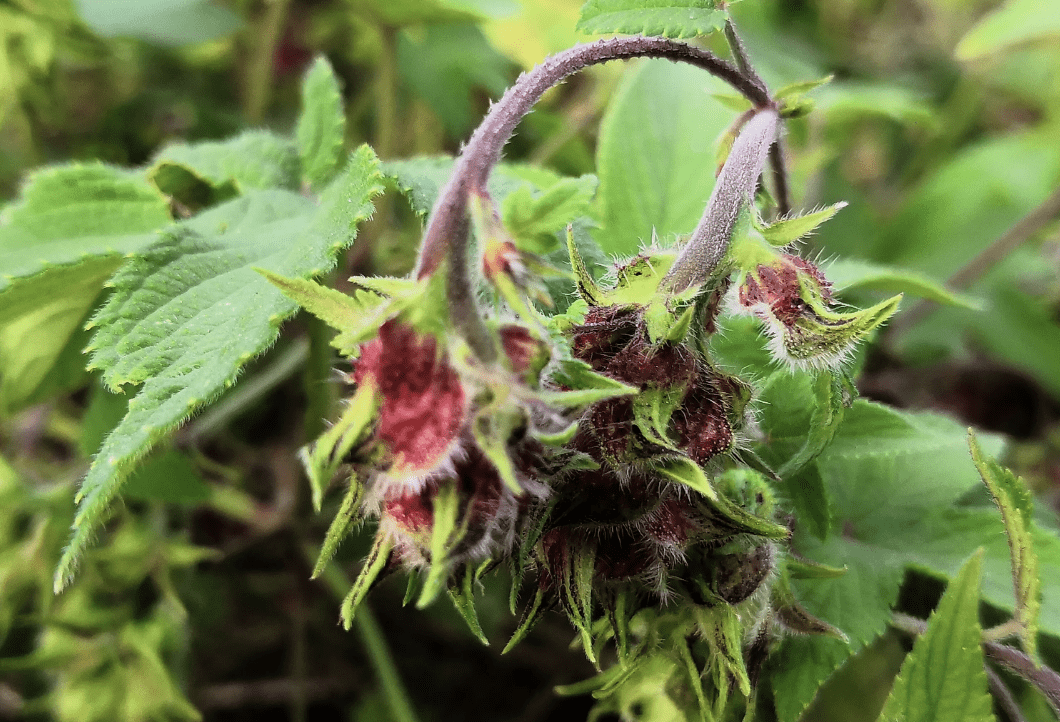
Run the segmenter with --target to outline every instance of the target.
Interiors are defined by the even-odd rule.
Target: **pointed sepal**
[[[341,606],[340,617],[345,630],[350,630],[355,612],[388,563],[393,549],[393,543],[389,535],[377,533],[368,557],[363,564],[361,570],[352,587]]]

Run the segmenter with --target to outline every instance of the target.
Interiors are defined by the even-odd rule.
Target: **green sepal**
[[[602,306],[602,292],[589,272],[577,247],[574,238],[572,225],[568,225],[566,233],[567,239],[567,248],[579,295],[584,302],[590,306]]]
[[[406,588],[402,602],[402,607],[406,607],[413,601],[421,587],[422,578],[417,574],[409,574],[407,579]]]
[[[504,484],[516,495],[523,495],[523,489],[517,477],[514,463],[508,451],[508,441],[517,427],[523,420],[517,412],[505,407],[504,396],[498,396],[499,389],[495,389],[494,401],[484,406],[475,417],[471,425],[474,438],[477,444],[495,468]]]
[[[376,293],[357,291],[350,295],[308,280],[285,277],[261,268],[254,268],[256,272],[262,275],[290,299],[340,333],[332,343],[345,355],[352,355],[360,341],[353,343],[341,339],[362,338],[365,334],[375,330],[378,325],[375,312],[386,303],[386,298]]]
[[[500,654],[506,654],[525,638],[530,631],[540,620],[547,609],[544,604],[544,593],[540,588],[536,590],[534,599],[524,613],[519,625]]]
[[[785,562],[786,571],[792,579],[826,579],[839,578],[848,572],[848,566],[835,567],[800,558],[790,557]]]
[[[819,290],[810,287],[810,281],[800,278],[801,297],[816,318],[801,316],[793,322],[793,328],[784,330],[782,342],[784,351],[792,361],[813,366],[827,365],[841,360],[853,345],[865,338],[897,311],[902,295],[895,296],[867,309],[848,313],[838,313],[830,310],[819,296]]]
[[[347,403],[338,421],[313,442],[299,451],[299,457],[303,463],[310,482],[314,510],[320,512],[325,490],[349,453],[369,436],[380,399],[373,384],[361,384]]]
[[[679,386],[668,388],[650,388],[639,393],[633,400],[634,422],[647,441],[677,453],[678,449],[669,438],[667,430],[670,426],[671,416],[680,405],[687,390]]]
[[[771,521],[751,514],[718,493],[702,469],[694,462],[686,457],[670,458],[656,470],[670,480],[684,485],[700,493],[705,499],[709,507],[720,517],[720,521],[732,527],[737,532],[754,534],[772,539],[786,539],[791,535],[787,528]]]
[[[462,571],[458,572],[454,581],[448,588],[448,593],[457,611],[467,624],[470,630],[484,645],[488,646],[489,642],[480,625],[474,603],[474,585],[478,577],[477,570],[470,565],[465,565]]]
[[[814,405],[810,421],[810,429],[805,443],[795,455],[788,459],[778,471],[778,475],[783,479],[791,477],[819,455],[831,442],[842,420],[847,403],[842,379],[839,375],[823,369],[813,381]]]
[[[340,617],[345,630],[349,631],[356,610],[388,562],[393,548],[393,543],[389,536],[381,533],[377,533],[368,557],[365,561],[352,588],[342,603]]]
[[[559,431],[554,433],[546,433],[535,430],[531,431],[532,437],[545,445],[559,448],[565,446],[573,439],[577,432],[580,424],[576,421]]]
[[[1020,637],[1028,654],[1037,660],[1037,648],[1038,620],[1041,604],[1041,582],[1038,569],[1038,558],[1033,546],[1033,495],[1020,478],[984,454],[973,432],[969,428],[968,441],[973,461],[1001,514],[1012,558],[1012,575],[1015,594],[1015,619],[1020,627]]]
[[[450,573],[449,550],[463,538],[466,530],[459,522],[460,506],[459,493],[454,482],[440,485],[433,501],[433,522],[430,541],[430,565],[417,604],[417,609],[423,609],[432,603],[445,586]]]
[[[742,649],[743,627],[739,615],[731,605],[722,603],[711,607],[697,607],[696,612],[696,620],[700,635],[712,652],[708,657],[712,664],[720,664],[726,675],[731,675],[743,695],[748,698],[751,693],[751,687],[743,657]]]
[[[644,306],[659,295],[659,286],[675,262],[678,255],[673,251],[653,251],[649,254],[636,256],[616,269],[616,283],[614,288],[601,292],[602,305],[631,306]],[[677,298],[687,298],[686,292],[690,289],[683,289]]]
[[[607,696],[607,692],[601,695],[597,694],[605,690],[612,691],[635,671],[637,665],[632,665],[628,667],[619,664],[611,666],[606,670],[585,680],[567,685],[559,685],[554,688],[554,692],[560,696],[577,696],[592,693],[594,697],[598,699],[602,696]]]
[[[518,544],[517,554],[512,555],[512,583],[509,596],[509,607],[511,614],[515,615],[518,597],[525,571],[529,563],[531,553],[544,533],[544,528],[550,517],[556,502],[554,497],[545,507],[537,512],[537,516],[525,529]]]
[[[314,579],[322,574],[350,529],[356,518],[363,495],[364,487],[355,476],[351,476],[349,487],[338,512],[330,525],[310,578]]]
[[[573,552],[571,561],[563,568],[562,585],[569,619],[578,631],[585,654],[591,663],[599,669],[599,664],[594,652],[592,632],[592,585],[595,574],[595,548],[590,545],[580,547]]]
[[[631,395],[638,393],[637,389],[598,373],[586,362],[573,359],[561,359],[557,363],[551,379],[558,385],[567,387],[570,391],[543,391],[536,394],[540,400],[555,406],[567,407],[582,406],[617,397]]]
[[[816,228],[836,214],[840,210],[848,205],[846,202],[840,202],[818,211],[778,221],[768,225],[756,223],[757,229],[764,239],[773,246],[778,247],[786,246],[813,232]]]
[[[848,638],[841,630],[811,614],[795,597],[790,586],[788,573],[790,566],[774,583],[770,591],[771,601],[775,616],[783,626],[795,633],[827,636],[847,642]]]
[[[620,665],[625,666],[631,659],[631,641],[630,620],[632,616],[631,607],[631,592],[627,589],[621,589],[610,596],[606,605],[609,623],[614,640]]]

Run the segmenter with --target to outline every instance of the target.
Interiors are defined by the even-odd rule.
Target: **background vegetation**
[[[300,317],[213,407],[184,426],[135,473],[123,491],[126,501],[69,591],[53,598],[51,580],[73,517],[72,494],[105,435],[124,415],[129,397],[108,393],[81,356],[90,334],[82,329],[108,296],[102,282],[121,264],[117,254],[86,275],[58,283],[53,303],[27,308],[9,301],[0,313],[0,718],[87,720],[120,719],[386,719],[404,699],[424,719],[585,719],[592,699],[555,697],[551,689],[592,673],[558,616],[505,658],[471,638],[454,611],[439,604],[424,612],[403,608],[397,584],[380,587],[353,635],[334,626],[348,579],[307,580],[326,522],[313,513],[295,453],[327,417],[305,385],[322,383],[328,369],[308,369],[313,321]],[[756,65],[771,88],[832,74],[836,79],[813,93],[815,111],[788,125],[795,208],[845,201],[851,204],[811,240],[838,285],[861,264],[890,264],[947,284],[977,308],[907,302],[870,350],[858,385],[864,395],[901,407],[936,409],[1009,439],[1003,458],[1035,488],[1039,526],[1055,530],[1060,496],[1060,46],[1060,9],[1034,0],[967,2],[960,0],[744,0],[731,8]],[[577,41],[578,0],[273,0],[266,2],[0,0],[0,205],[0,225],[34,168],[48,163],[95,160],[163,172],[179,164],[181,143],[228,138],[254,127],[290,134],[300,111],[299,86],[315,55],[325,54],[342,80],[347,149],[368,141],[384,161],[456,151],[487,108],[522,69]],[[658,61],[593,69],[559,88],[522,125],[506,156],[571,176],[641,178],[643,185],[602,190],[591,212],[610,230],[607,251],[628,256],[643,239],[689,231],[703,208],[689,188],[709,194],[714,165],[708,153],[734,117],[729,91],[692,71]],[[906,651],[907,638],[890,631],[875,639],[823,690],[807,719],[875,720]],[[420,218],[391,187],[335,276],[407,273],[420,237]],[[943,591],[935,577],[908,571],[897,598],[900,610],[924,617]],[[500,642],[513,629],[503,585],[489,588],[478,608],[485,636]],[[184,206],[144,212],[190,214],[228,192],[219,181],[181,196]],[[1028,719],[1052,719],[1042,699],[1017,685]],[[368,537],[342,550],[343,569],[352,570],[367,551]],[[0,291],[16,261],[0,241]],[[1057,668],[1060,644],[1044,636],[1042,657]]]

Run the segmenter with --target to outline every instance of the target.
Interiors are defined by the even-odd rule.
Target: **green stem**
[[[256,28],[256,39],[246,74],[245,111],[248,121],[252,124],[260,123],[269,104],[270,92],[273,82],[274,60],[276,49],[280,43],[291,0],[267,0],[265,11]]]
[[[333,352],[329,342],[332,332],[327,324],[314,316],[305,313],[306,327],[309,338],[309,348],[308,357],[304,372],[304,389],[308,400],[303,425],[303,439],[306,443],[317,437],[324,431],[333,406],[335,394],[334,386],[330,381],[333,365]]]
[[[367,602],[363,602],[357,610],[354,620],[357,631],[375,673],[392,718],[396,722],[419,722],[396,666],[381,628]],[[343,599],[352,583],[335,564],[329,564],[320,577],[338,599]],[[316,552],[307,545],[304,550],[307,561],[312,565],[315,560]]]

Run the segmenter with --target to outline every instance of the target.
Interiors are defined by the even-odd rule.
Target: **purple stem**
[[[468,240],[467,203],[469,191],[485,188],[491,171],[518,124],[545,92],[568,76],[586,67],[611,60],[644,57],[662,58],[695,65],[726,81],[758,107],[770,106],[772,101],[762,87],[745,77],[737,68],[707,51],[664,38],[636,36],[606,39],[573,47],[546,59],[543,63],[521,76],[492,108],[466,145],[432,211],[415,271],[416,279],[433,274],[449,256],[449,305],[454,322],[462,331],[475,352],[484,362],[496,358],[497,350],[485,328],[476,306],[468,265]]]
[[[771,148],[775,143],[779,126],[779,116],[775,109],[768,107],[758,111],[743,126],[718,177],[704,213],[692,235],[661,284],[661,288],[676,293],[705,282],[723,259],[728,248],[740,213],[753,202],[754,193]]]

